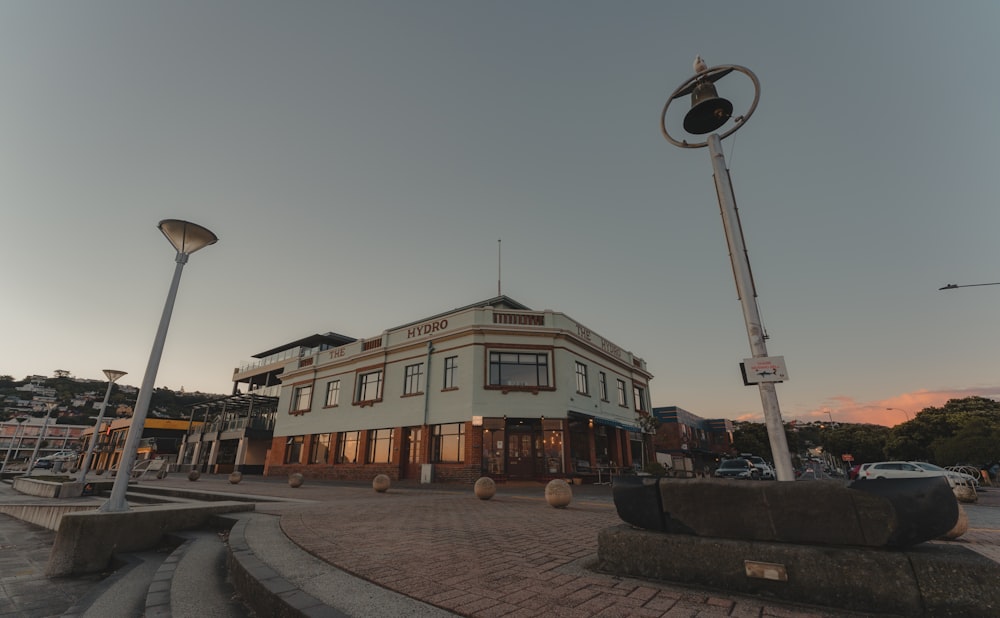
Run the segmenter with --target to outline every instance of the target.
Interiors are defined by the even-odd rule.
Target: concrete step
[[[120,556],[121,566],[111,575],[103,580],[75,605],[61,615],[65,618],[106,618],[110,616],[125,617],[143,616],[149,586],[155,574],[168,555],[165,551],[148,551],[129,554]]]
[[[186,540],[169,555],[152,578],[146,598],[145,613],[146,618],[177,616],[208,616],[220,618],[246,618],[254,614],[243,605],[228,577],[226,562],[227,552],[222,533],[212,530],[186,531],[177,535]]]
[[[281,530],[279,517],[251,512],[218,515],[217,518],[235,521],[230,531],[228,564],[231,578],[238,592],[259,616],[320,616],[332,618],[383,618],[387,616],[401,617],[440,618],[451,617],[455,614],[381,587],[347,573],[313,556],[290,541]]]

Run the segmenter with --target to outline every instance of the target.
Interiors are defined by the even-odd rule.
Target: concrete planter
[[[372,485],[374,490],[379,493],[385,493],[389,489],[390,485],[390,479],[387,475],[383,474],[379,474],[374,477]]]
[[[958,520],[953,528],[941,538],[947,540],[953,540],[965,534],[968,530],[969,525],[968,516],[964,508],[959,504],[959,515]]]

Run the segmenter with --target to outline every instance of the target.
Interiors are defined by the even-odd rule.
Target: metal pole
[[[56,408],[58,404],[47,404],[47,411],[39,436],[36,441],[28,467],[28,473],[30,474],[37,457],[41,443],[44,438],[45,434],[52,410]]]
[[[735,280],[745,320],[751,351],[754,358],[767,357],[764,333],[755,298],[755,291],[735,199],[719,136],[713,133],[707,140],[711,157],[715,183]],[[774,383],[762,382],[759,387],[765,422],[774,461],[777,481],[794,481],[795,479]]]
[[[0,472],[4,472],[8,463],[14,445],[23,424],[28,419],[19,417],[14,419],[16,422],[14,434],[13,434],[4,459]]]
[[[168,328],[183,267],[189,255],[177,252],[175,270],[138,397],[136,408],[133,414],[117,473],[110,497],[98,510],[102,512],[122,512],[130,510],[125,496],[141,439]]]
[[[96,421],[92,438],[87,450],[81,469],[80,480],[81,485],[85,485],[87,473],[89,472],[93,452],[100,434],[101,426],[109,400],[114,380],[109,380],[108,386],[106,392],[99,415]]]

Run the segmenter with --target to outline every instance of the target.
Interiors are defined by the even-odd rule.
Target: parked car
[[[718,478],[728,478],[758,480],[760,477],[760,472],[755,465],[746,459],[740,458],[735,458],[722,461],[718,469],[714,472],[714,476]]]
[[[936,469],[927,469],[915,462],[899,461],[869,463],[858,476],[858,480],[869,480],[899,478],[944,477],[951,487],[964,483],[956,473],[950,473],[946,470],[940,468]]]
[[[50,469],[54,467],[57,462],[68,463],[75,463],[79,456],[78,451],[68,450],[64,450],[37,459],[32,468],[43,469]]]
[[[756,456],[743,457],[751,462],[759,471],[759,477],[764,480],[774,480],[776,477],[774,470],[769,463],[766,462],[762,457]]]
[[[915,461],[914,464],[926,470],[945,473],[949,478],[953,480],[952,486],[959,485],[966,485],[978,487],[979,482],[977,478],[971,475],[955,470],[951,470],[926,462],[919,462]]]
[[[52,461],[61,461],[65,462],[70,461],[75,461],[79,456],[79,452],[72,450],[64,450],[39,458]]]

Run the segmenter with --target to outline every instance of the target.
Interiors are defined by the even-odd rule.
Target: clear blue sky
[[[0,2],[0,191],[4,293],[0,305],[0,372],[17,377],[66,369],[78,377],[102,378],[102,367],[126,369],[125,383],[140,384],[173,269],[173,251],[154,226],[165,217],[193,220],[218,233],[221,242],[194,255],[185,270],[156,385],[228,393],[232,369],[253,354],[309,334],[332,331],[359,337],[496,295],[497,239],[503,239],[503,292],[532,308],[559,310],[648,361],[653,405],[678,405],[704,417],[760,418],[759,394],[741,383],[737,362],[751,355],[726,251],[707,151],[676,149],[659,135],[659,115],[666,97],[692,74],[692,59],[751,67],[764,85],[758,112],[725,144],[772,355],[785,355],[791,380],[777,387],[784,418],[903,421],[886,406],[914,411],[959,395],[1000,396],[998,370],[1000,286],[937,291],[943,284],[998,282],[997,120],[1000,5],[994,1],[947,3],[922,1],[850,2],[303,2],[298,1]],[[732,76],[719,85],[738,100],[743,82]]]

